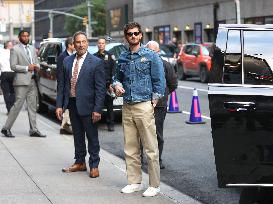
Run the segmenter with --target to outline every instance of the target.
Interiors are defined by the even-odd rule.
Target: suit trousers
[[[2,72],[1,75],[1,88],[3,92],[4,99],[6,106],[8,112],[9,112],[15,101],[15,94],[13,85],[13,81],[15,74],[14,72]]]
[[[113,98],[110,96],[106,94],[105,98],[105,102],[104,102],[107,109],[106,123],[109,125],[114,125],[114,119],[113,104]]]
[[[167,107],[155,107],[154,113],[155,111],[155,117],[156,131],[158,144],[159,154],[159,160],[161,163],[162,159],[161,157],[162,155],[164,142],[163,133],[164,122],[166,115],[167,111]]]
[[[88,142],[89,164],[90,168],[97,168],[99,164],[100,160],[99,154],[100,148],[98,136],[97,124],[94,124],[92,121],[91,115],[87,116],[80,116],[77,109],[76,102],[76,97],[75,99],[74,97],[69,99],[69,106],[68,104],[70,118],[72,127],[74,142],[75,151],[75,155],[74,159],[76,160],[75,163],[85,163],[85,158],[87,153],[86,149],[85,136],[86,135]]]
[[[25,101],[26,99],[27,104],[27,108],[29,120],[30,128],[30,133],[37,131],[36,121],[37,101],[37,88],[34,79],[32,79],[30,84],[28,85],[14,86],[15,94],[15,102],[9,113],[8,117],[5,124],[3,128],[6,129],[11,129],[19,113],[20,112]]]
[[[143,147],[145,152],[147,156],[148,169],[149,179],[149,185],[153,187],[158,187],[160,184],[160,174],[159,161],[158,144],[157,140],[155,123],[154,112],[154,108],[151,103],[151,101],[146,102],[142,102],[134,104],[124,104],[122,112],[122,118],[124,134],[124,147],[127,175],[128,183],[131,184],[141,183],[142,179],[140,153],[140,143],[142,142]]]

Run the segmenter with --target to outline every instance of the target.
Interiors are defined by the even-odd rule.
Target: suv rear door
[[[209,90],[209,101],[213,142],[218,182],[219,187],[234,186],[249,186],[253,185],[260,186],[268,185],[269,183],[273,184],[273,83],[272,79],[273,59],[273,31],[264,29],[240,29],[235,27],[231,29],[225,28],[219,28],[213,60],[213,66],[210,77]]]
[[[45,49],[41,54],[40,59],[39,84],[38,82],[39,90],[39,91],[42,95],[43,101],[45,101],[49,103],[55,104],[55,101],[57,93],[56,90],[57,90],[56,69],[56,62],[50,62],[49,57],[57,59],[62,50],[62,44],[57,42],[48,42]]]

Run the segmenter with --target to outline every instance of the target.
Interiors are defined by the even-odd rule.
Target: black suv
[[[57,67],[56,66],[56,61],[58,57],[65,49],[65,39],[51,38],[52,39],[47,39],[40,43],[40,48],[38,53],[38,57],[40,61],[40,70],[37,75],[38,100],[38,111],[43,112],[47,110],[49,106],[55,107],[56,105],[57,88],[56,71]],[[126,47],[121,43],[109,43],[106,47],[107,50],[115,55],[115,57],[117,60],[122,51],[126,50]],[[120,113],[123,103],[123,97],[118,97],[113,100],[114,111]],[[92,46],[89,46],[88,51],[92,54]],[[106,112],[106,109],[104,107],[103,112]]]
[[[273,76],[272,72],[273,66],[273,25],[252,25],[250,24],[232,25],[227,24],[219,26],[217,38],[213,53],[212,66],[209,79],[209,102],[213,143],[218,182],[219,187],[246,186],[273,186]]]

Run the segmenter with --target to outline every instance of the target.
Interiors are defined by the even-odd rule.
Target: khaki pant
[[[128,104],[123,104],[122,116],[124,135],[124,148],[128,183],[131,184],[141,183],[142,180],[140,152],[140,139],[142,142],[142,144],[147,157],[149,178],[149,185],[153,187],[158,187],[160,184],[160,177],[159,158],[158,147],[154,115],[154,108],[151,103],[151,101],[138,103],[132,105]]]
[[[63,117],[61,127],[63,129],[65,125],[65,124],[70,125],[71,125],[69,114],[69,110],[67,108],[63,114]]]

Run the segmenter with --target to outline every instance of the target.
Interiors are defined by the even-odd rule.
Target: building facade
[[[106,6],[107,17],[106,20],[106,29],[107,35],[113,38],[113,40],[117,41],[118,42],[122,42],[123,40],[123,28],[125,24],[131,21],[133,21],[133,0],[108,0]]]
[[[9,40],[16,41],[18,40],[18,34],[20,30],[24,29],[30,32],[32,41],[34,42],[34,38],[32,38],[34,31],[34,1],[32,0],[4,0],[0,1],[0,40],[1,42]]]
[[[236,23],[236,9],[234,0],[190,0],[192,1],[182,0],[135,0],[133,1],[134,21],[138,22],[142,25],[144,32],[144,43],[152,39],[164,44],[180,41],[183,43],[190,42],[195,42],[199,43],[206,42],[214,42],[214,28],[218,26],[221,23]],[[258,1],[254,0],[240,0],[241,23],[247,23],[264,24],[273,23],[273,0],[262,0]]]
[[[35,0],[35,5],[34,3],[35,10],[38,12],[35,12],[35,31],[36,41],[38,42],[43,41],[41,40],[50,36],[53,37],[66,37],[69,35],[65,32],[64,28],[65,16],[61,14],[53,14],[53,34],[48,32],[50,32],[50,28],[49,13],[47,12],[39,12],[36,10],[54,10],[58,11],[67,12],[68,13],[72,11],[74,7],[82,3],[87,2],[84,0],[67,0],[63,1],[43,0]]]

